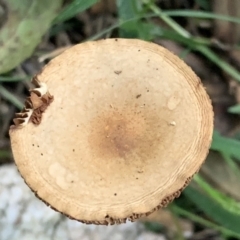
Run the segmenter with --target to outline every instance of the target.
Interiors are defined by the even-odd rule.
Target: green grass
[[[115,30],[118,30],[120,37],[129,38],[133,37],[150,41],[160,37],[164,39],[172,40],[183,45],[186,50],[182,53],[180,57],[184,58],[191,50],[199,53],[224,72],[238,82],[240,82],[240,73],[232,66],[221,58],[217,53],[212,50],[213,41],[210,39],[193,36],[176,22],[172,17],[178,17],[208,19],[219,19],[230,22],[240,24],[240,18],[225,16],[206,11],[177,10],[173,11],[165,11],[156,6],[153,1],[147,0],[138,1],[136,0],[117,0],[118,21],[111,26],[98,32],[84,41],[100,39]],[[214,229],[220,233],[224,238],[233,237],[240,239],[240,203],[235,199],[213,188],[202,176],[199,175],[194,178],[194,184],[189,187],[184,191],[184,195],[189,202],[192,202],[194,209],[189,210],[187,206],[179,206],[177,200],[169,208],[172,212],[178,216],[182,216],[202,226]],[[236,139],[232,139],[222,136],[215,130],[211,149],[220,153],[232,170],[232,173],[240,177],[239,165],[240,157],[240,141]],[[95,4],[98,0],[91,0],[87,1],[81,0],[75,0],[63,9],[53,22],[52,26],[56,26],[64,28],[64,22],[72,18],[78,13],[83,11]],[[0,95],[11,104],[20,110],[23,105],[18,99],[1,84],[1,82],[13,82],[26,80],[26,78],[19,77],[10,72],[0,77]],[[153,22],[151,18],[159,18],[165,23],[166,27],[161,27]],[[229,109],[229,113],[240,114],[240,107],[238,105]],[[209,9],[208,1],[200,0],[198,2],[202,5],[204,9]],[[7,156],[6,151],[0,151],[0,156]],[[203,214],[200,216],[196,213],[200,210]]]
[[[1,84],[0,87],[0,96],[9,101],[17,108],[20,110],[23,108],[23,103],[20,102],[20,100],[4,87]]]
[[[89,1],[83,0],[74,0],[74,1],[63,9],[59,15],[57,16],[53,22],[53,24],[55,24],[63,22],[73,17],[77,14],[86,10],[93,5],[99,1],[97,0],[87,0]]]
[[[5,150],[1,150],[0,153],[0,159],[6,158],[10,158],[12,156],[10,152]]]

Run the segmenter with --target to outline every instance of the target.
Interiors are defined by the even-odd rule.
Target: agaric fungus
[[[123,223],[127,220],[134,220],[166,205],[179,195],[205,160],[211,141],[213,126],[213,115],[211,103],[199,79],[184,62],[167,50],[155,44],[138,40],[109,39],[80,44],[71,48],[53,60],[34,78],[37,88],[31,91],[31,96],[27,99],[25,109],[17,115],[10,130],[11,144],[16,165],[27,184],[39,198],[56,210],[72,218],[86,223],[105,224]]]

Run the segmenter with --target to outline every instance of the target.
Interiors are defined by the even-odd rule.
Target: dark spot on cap
[[[134,104],[132,107],[128,107],[129,112],[124,109],[118,109],[112,108],[100,113],[90,121],[90,133],[88,137],[90,148],[94,155],[106,161],[110,159],[117,158],[127,159],[136,154],[142,161],[142,163],[147,159],[155,157],[159,147],[160,142],[164,138],[161,134],[161,121],[155,110],[150,108],[138,109],[137,110]],[[137,111],[141,109],[141,113]]]
[[[137,99],[141,97],[141,94],[139,94],[137,95],[136,96]]]
[[[121,70],[117,70],[113,72],[118,75],[122,73],[122,71]]]

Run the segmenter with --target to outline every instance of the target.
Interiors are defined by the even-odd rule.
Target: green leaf
[[[157,233],[159,233],[163,232],[164,228],[163,226],[156,222],[150,222],[146,221],[145,223],[144,221],[145,228],[149,231]]]
[[[236,201],[232,198],[227,196],[221,192],[216,189],[215,189],[209,184],[199,175],[195,175],[194,180],[207,195],[212,198],[215,202],[219,204],[227,211],[240,216],[240,203]]]
[[[206,10],[210,10],[211,6],[210,1],[208,0],[196,0],[196,1],[199,5],[201,7]]]
[[[0,30],[0,73],[6,72],[14,68],[31,55],[36,47],[40,42],[43,35],[44,35],[51,25],[52,20],[53,20],[62,4],[62,0],[53,0],[55,1],[43,0],[39,1],[33,0],[23,0],[19,1],[13,0],[6,1],[7,12],[7,16],[6,20],[2,26]]]
[[[0,76],[0,82],[15,82],[22,81],[30,79],[30,77],[13,76]]]
[[[226,210],[213,200],[207,196],[190,186],[184,190],[184,194],[195,204],[197,208],[203,211],[206,215],[219,224],[220,224],[224,227],[236,233],[236,234],[240,234],[239,221],[240,223],[240,216],[232,213]]]
[[[124,22],[130,19],[135,18],[140,14],[138,10],[137,1],[133,0],[127,0],[129,1],[123,0],[117,0],[117,4],[119,19],[120,22]],[[139,36],[139,28],[141,24],[139,20],[135,19],[137,20],[130,21],[125,23],[120,26],[120,29],[119,33],[120,37],[125,38],[138,38]]]
[[[232,106],[228,108],[228,112],[231,113],[236,114],[240,114],[240,105],[238,104],[233,106]]]
[[[240,18],[236,17],[228,16],[229,15],[216,14],[212,12],[201,11],[189,10],[165,10],[167,11],[163,11],[163,13],[170,17],[185,17],[194,18],[211,19],[217,19],[225,21],[227,21],[235,23],[240,24]]]
[[[228,155],[240,160],[240,141],[235,139],[229,138],[222,136],[216,131],[214,131],[212,145],[211,144],[211,149]]]
[[[230,237],[235,237],[238,239],[240,239],[240,234],[226,228],[226,227],[219,225],[216,224],[210,221],[203,218],[198,215],[191,212],[182,208],[178,207],[176,204],[172,203],[170,207],[169,207],[171,211],[178,215],[185,217],[189,219],[193,222],[195,222],[202,225],[208,227],[206,228],[211,228],[217,231],[218,231],[224,235]]]
[[[182,36],[176,32],[172,30],[166,29],[162,27],[158,26],[154,24],[152,24],[151,28],[151,32],[154,37],[160,37],[166,39],[172,40],[186,45],[188,48],[193,49],[195,48],[196,44],[196,42],[191,38],[186,38]]]
[[[12,156],[10,151],[2,150],[0,150],[0,159],[7,158],[11,158]]]
[[[19,99],[12,93],[5,88],[4,86],[0,85],[0,96],[10,102],[16,107],[20,110],[24,107],[23,103],[21,103]]]
[[[92,5],[96,4],[99,0],[74,0],[55,18],[54,23],[60,23],[65,21],[73,17],[77,14],[86,10],[92,6]]]
[[[149,22],[150,23],[144,22],[139,22],[138,24],[137,33],[138,37],[137,38],[147,41],[151,41],[153,40],[155,36],[152,31],[153,28],[154,30],[155,25]]]

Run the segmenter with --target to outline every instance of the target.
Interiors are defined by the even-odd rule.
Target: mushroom
[[[78,44],[54,59],[33,79],[36,85],[26,102],[26,106],[21,113],[16,114],[15,123],[10,129],[11,144],[15,162],[26,183],[37,196],[48,205],[71,218],[87,223],[102,224],[117,224],[135,220],[165,206],[178,196],[189,183],[204,161],[208,152],[212,137],[213,125],[213,113],[210,100],[198,77],[181,59],[159,45],[134,39],[106,39]]]

